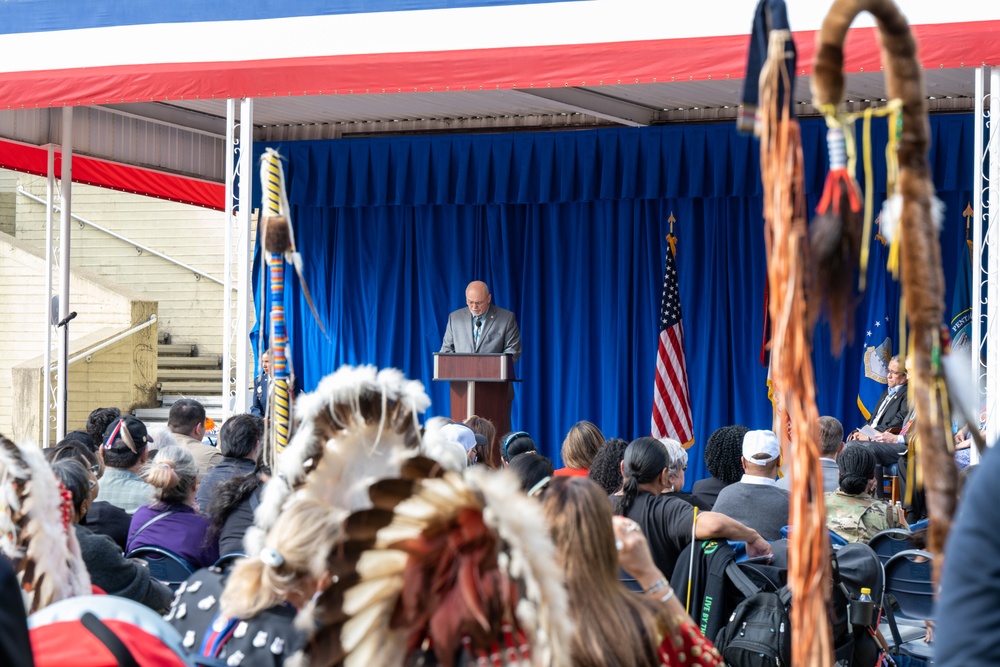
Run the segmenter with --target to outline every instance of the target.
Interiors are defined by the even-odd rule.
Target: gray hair
[[[199,470],[192,456],[184,447],[173,445],[159,450],[152,462],[145,467],[143,476],[146,482],[154,487],[154,499],[162,503],[183,504],[189,499],[191,493],[196,486]]]
[[[687,466],[688,460],[688,453],[676,439],[664,437],[659,439],[666,449],[668,460],[667,470],[671,472],[679,472]]]

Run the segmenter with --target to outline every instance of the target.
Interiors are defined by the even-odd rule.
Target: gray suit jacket
[[[507,310],[491,305],[484,320],[478,344],[474,344],[473,321],[471,312],[466,308],[454,311],[449,315],[440,353],[480,353],[484,354],[505,353],[511,354],[515,362],[519,359],[521,352],[520,332],[514,314]]]

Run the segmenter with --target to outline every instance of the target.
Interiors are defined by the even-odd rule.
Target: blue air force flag
[[[893,339],[895,319],[894,306],[898,292],[898,285],[891,279],[886,268],[886,253],[885,242],[879,234],[872,241],[868,281],[869,296],[864,342],[864,349],[857,402],[860,410],[866,420],[870,419],[873,410],[878,399],[887,386],[888,363],[893,355]]]
[[[954,351],[971,349],[971,280],[972,276],[971,253],[971,241],[960,246],[958,263],[955,276],[950,325],[951,349]]]

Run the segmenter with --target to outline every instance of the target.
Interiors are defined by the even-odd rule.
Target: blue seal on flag
[[[887,384],[888,364],[891,358],[891,341],[887,336],[880,345],[874,346],[869,346],[865,348],[864,355],[864,362],[865,376],[870,379],[883,384]]]

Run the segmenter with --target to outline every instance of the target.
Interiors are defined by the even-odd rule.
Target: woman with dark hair
[[[565,467],[555,470],[555,476],[575,476],[586,477],[594,458],[605,442],[604,435],[598,427],[589,421],[584,420],[575,424],[568,432],[562,444],[561,455]]]
[[[154,546],[169,550],[184,560],[196,569],[212,565],[219,558],[218,543],[207,535],[211,521],[195,512],[195,496],[198,486],[199,469],[192,455],[183,447],[174,445],[159,450],[152,462],[144,472],[144,479],[155,489],[153,502],[138,509],[132,518],[126,551],[130,552],[141,546]]]
[[[258,469],[247,475],[232,478],[216,486],[215,491],[205,513],[212,521],[211,535],[217,536],[220,556],[225,557],[245,553],[243,541],[246,532],[253,523],[255,510],[259,505],[265,484],[270,475],[269,470],[258,458]]]
[[[117,421],[121,416],[121,412],[118,408],[112,407],[98,408],[92,411],[88,416],[86,427],[86,433],[90,436],[92,449],[96,451],[102,446],[106,430],[111,423]]]
[[[867,542],[880,531],[906,524],[890,504],[872,496],[877,483],[876,472],[877,458],[864,444],[850,444],[837,457],[839,472],[839,489],[826,495],[827,521],[828,528],[850,542]]]
[[[166,610],[172,597],[172,590],[151,578],[148,568],[135,561],[124,558],[120,549],[110,537],[96,534],[80,523],[87,513],[91,502],[92,481],[96,486],[96,480],[79,462],[72,460],[62,460],[51,465],[52,471],[71,495],[74,513],[72,519],[83,559],[93,584],[108,594],[125,597],[145,605],[159,612]]]
[[[541,484],[552,477],[554,469],[552,462],[548,458],[536,453],[525,453],[527,454],[513,458],[508,468],[520,481],[522,490],[529,494]]]
[[[122,509],[107,502],[95,500],[100,488],[99,481],[103,475],[105,467],[100,456],[83,443],[75,440],[63,439],[53,448],[44,450],[45,459],[52,463],[64,460],[75,460],[89,470],[98,480],[91,491],[92,501],[85,517],[80,522],[93,532],[100,535],[106,535],[114,540],[124,553],[126,548],[128,533],[132,517]]]
[[[637,523],[647,537],[655,564],[668,578],[672,575],[679,553],[695,538],[701,540],[717,538],[746,543],[747,552],[750,557],[771,554],[771,546],[756,531],[727,516],[713,512],[697,512],[690,504],[670,493],[663,493],[670,485],[669,459],[666,448],[659,440],[649,437],[640,437],[628,445],[623,460],[623,485],[622,496],[612,496],[616,514],[630,518]]]
[[[598,483],[606,492],[609,496],[620,493],[623,481],[621,469],[625,450],[629,443],[622,438],[611,438],[606,440],[604,445],[595,456],[588,473],[588,477]]]
[[[711,477],[696,481],[692,488],[692,494],[697,497],[702,505],[712,509],[720,491],[727,486],[741,481],[744,471],[742,465],[742,448],[743,438],[749,429],[740,425],[732,425],[717,429],[708,439],[704,452],[704,459]]]
[[[531,451],[537,451],[537,447],[529,434],[523,431],[515,431],[509,433],[504,436],[501,442],[501,455],[504,462],[508,464],[515,457],[521,454]]]
[[[657,667],[661,665],[722,665],[721,657],[690,620],[667,581],[668,574],[656,568],[635,521],[610,516],[606,493],[590,479],[552,478],[539,495],[557,552],[557,562],[565,573],[570,616],[575,626],[569,663],[584,667],[615,665],[622,667]],[[630,592],[619,582],[619,566],[639,581],[645,594]]]

